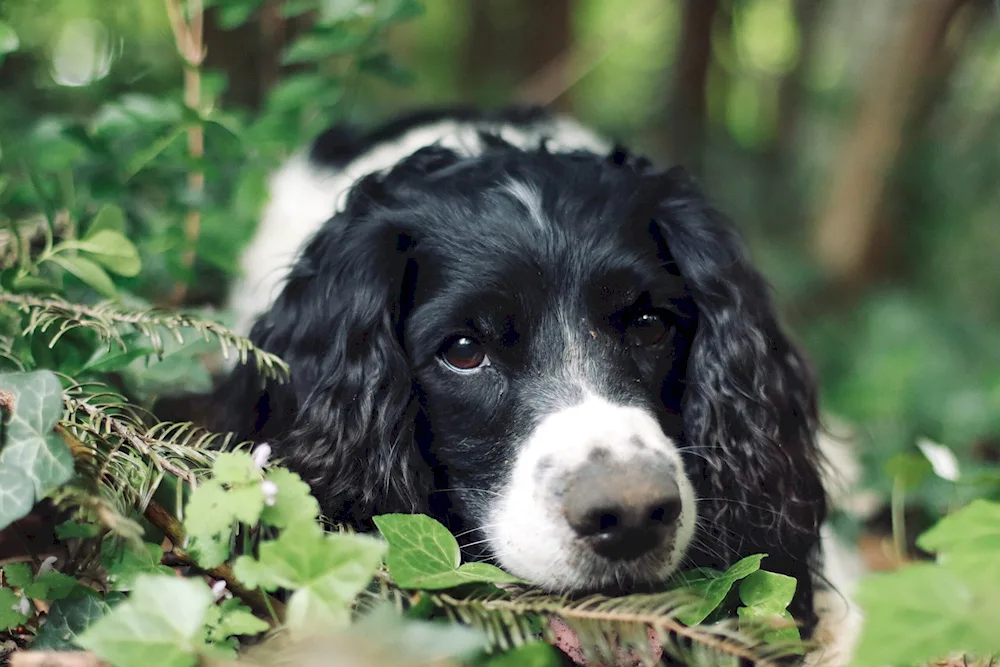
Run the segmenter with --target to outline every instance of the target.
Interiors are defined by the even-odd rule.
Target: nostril
[[[598,522],[598,532],[607,532],[615,528],[619,522],[619,518],[615,513],[605,512],[600,515]]]
[[[647,515],[650,522],[655,523],[668,524],[673,522],[679,517],[682,508],[680,498],[676,497],[669,497],[649,504],[647,507]]]

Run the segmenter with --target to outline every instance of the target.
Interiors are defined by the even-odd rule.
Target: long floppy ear
[[[370,201],[379,185],[373,178],[349,201],[348,210],[325,225],[304,249],[274,305],[258,321],[249,336],[257,345],[282,357],[291,367],[290,385],[262,384],[252,366],[237,368],[216,392],[227,407],[229,429],[271,444],[276,456],[281,457],[311,485],[325,513],[332,519],[364,526],[375,513],[424,511],[432,484],[429,470],[414,440],[414,424],[420,407],[415,399],[409,362],[399,342],[402,285],[409,266],[407,251],[413,239],[390,222],[364,217],[370,209],[359,201]]]
[[[818,470],[816,389],[812,370],[778,323],[767,284],[750,264],[737,234],[723,217],[709,205],[682,169],[676,168],[655,178],[655,221],[673,261],[689,285],[698,308],[698,326],[687,366],[687,383],[683,412],[687,443],[697,455],[691,458],[698,486],[701,541],[708,560],[733,559],[753,553],[768,553],[767,566],[800,579],[800,592],[809,597],[809,565],[818,543],[820,526],[826,515],[826,501]]]

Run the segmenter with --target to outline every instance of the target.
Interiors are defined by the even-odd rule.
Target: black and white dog
[[[439,518],[464,540],[466,558],[486,559],[546,589],[563,592],[649,590],[683,566],[725,567],[746,554],[767,553],[766,567],[799,580],[791,611],[808,632],[817,624],[814,596],[827,502],[820,473],[815,386],[808,365],[777,320],[766,283],[750,263],[734,231],[680,168],[661,171],[565,118],[523,108],[494,113],[428,112],[406,117],[367,134],[331,129],[275,175],[263,223],[243,259],[244,274],[230,304],[255,343],[290,363],[292,384],[266,386],[251,366],[238,367],[218,390],[225,407],[219,427],[268,443],[311,484],[328,517],[364,527],[380,512],[426,512]]]

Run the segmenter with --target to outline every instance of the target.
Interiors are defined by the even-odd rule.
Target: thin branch
[[[188,0],[188,21],[184,18],[181,0],[164,0],[178,51],[185,63],[184,78],[184,103],[198,118],[202,108],[200,68],[205,58],[204,33],[204,15],[203,0]],[[196,206],[186,213],[184,228],[185,239],[188,246],[182,258],[182,264],[185,269],[192,270],[196,257],[196,247],[201,227],[201,212]],[[204,154],[204,127],[199,122],[187,129],[188,152],[193,162],[199,162]],[[205,173],[200,169],[194,169],[188,176],[189,194],[197,201],[201,198],[205,185]],[[186,294],[186,282],[182,281],[177,284],[171,297],[171,304],[178,305],[182,303]]]

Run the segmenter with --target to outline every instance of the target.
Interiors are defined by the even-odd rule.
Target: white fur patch
[[[655,418],[643,409],[615,404],[589,393],[584,401],[546,416],[523,445],[515,461],[510,483],[486,522],[490,544],[501,566],[516,575],[552,590],[569,591],[615,584],[630,577],[630,563],[613,563],[600,558],[583,545],[567,522],[550,480],[537,474],[542,459],[551,461],[553,474],[567,474],[579,468],[596,448],[605,449],[611,458],[628,463],[646,450],[671,462],[681,497],[682,509],[672,544],[665,544],[655,574],[656,579],[663,580],[677,568],[692,538],[696,521],[695,496],[674,443],[665,436]],[[635,443],[637,439],[645,446],[645,450]]]
[[[231,291],[228,306],[235,316],[234,330],[246,335],[258,315],[268,309],[279,292],[290,267],[304,243],[343,206],[350,187],[365,176],[388,169],[421,148],[437,144],[466,156],[478,155],[484,150],[479,135],[481,131],[495,132],[504,140],[522,149],[535,149],[544,141],[551,152],[586,150],[601,154],[611,150],[611,144],[571,119],[556,117],[523,126],[499,125],[476,121],[442,121],[414,128],[392,141],[376,145],[340,170],[325,169],[310,162],[305,152],[293,156],[272,178],[269,185],[270,197],[255,235],[241,258],[242,275]]]

